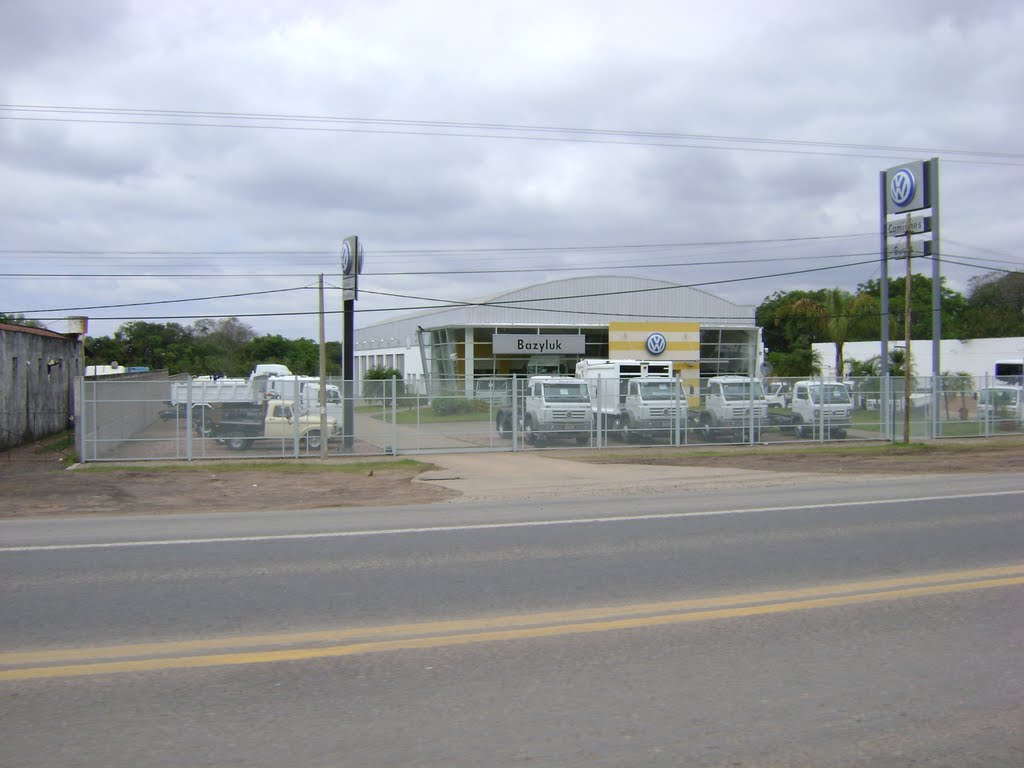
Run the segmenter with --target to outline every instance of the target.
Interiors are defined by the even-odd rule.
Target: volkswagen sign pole
[[[353,450],[354,436],[354,389],[355,385],[354,362],[354,303],[358,296],[358,276],[362,267],[362,247],[357,236],[353,235],[345,238],[342,245],[341,261],[343,284],[343,352],[342,356],[343,417],[343,451],[349,453]]]
[[[888,403],[889,364],[888,343],[889,329],[888,258],[907,258],[905,292],[905,337],[906,349],[904,405],[904,442],[909,442],[911,334],[911,258],[919,254],[933,257],[932,328],[933,341],[932,390],[934,394],[941,369],[939,354],[941,343],[941,279],[938,255],[938,157],[927,161],[917,161],[893,167],[881,173],[881,192],[880,219],[882,268],[881,273],[881,356],[885,391],[879,401]],[[889,237],[905,237],[906,243],[902,249],[888,247]],[[931,216],[914,218],[910,213],[931,207]],[[932,239],[914,243],[913,236],[932,232]],[[906,213],[905,224],[899,220],[889,221],[888,216],[901,216]],[[933,427],[936,418],[933,398]],[[883,415],[883,424],[888,424],[888,417]],[[886,437],[891,439],[892,435],[887,429]]]

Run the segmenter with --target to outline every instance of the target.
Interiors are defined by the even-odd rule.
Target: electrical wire
[[[726,150],[853,157],[888,158],[892,154],[943,154],[948,161],[978,164],[1021,165],[1016,162],[996,162],[1022,160],[1024,155],[1018,153],[942,148],[908,147],[885,145],[666,132],[466,122],[321,116],[287,114],[155,109],[140,109],[45,105],[0,104],[0,110],[38,115],[46,114],[107,116],[113,120],[94,117],[43,117],[18,114],[0,114],[0,119],[33,121],[283,130],[410,135],[634,145],[676,148]],[[232,123],[183,122],[172,118],[191,120],[228,120]],[[125,119],[130,117],[163,119]],[[715,144],[688,142],[721,142]]]

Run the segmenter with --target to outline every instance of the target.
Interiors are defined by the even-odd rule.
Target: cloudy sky
[[[970,276],[1021,268],[1024,200],[1024,4],[1009,0],[873,2],[538,1],[288,0],[0,0],[0,311],[23,313],[63,332],[67,315],[88,315],[90,335],[108,335],[129,319],[190,323],[198,318],[236,316],[260,332],[317,338],[317,275],[325,274],[328,311],[340,312],[340,242],[358,233],[366,251],[356,323],[363,327],[402,310],[480,298],[510,288],[586,274],[638,275],[701,287],[737,303],[756,305],[775,291],[836,286],[849,290],[879,276],[879,171],[906,161],[940,157],[943,272],[953,288],[966,292]],[[327,338],[341,338],[340,315],[329,315]],[[931,264],[915,262],[916,272],[931,275]]]

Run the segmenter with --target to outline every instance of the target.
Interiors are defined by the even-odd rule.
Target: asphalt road
[[[618,766],[737,765],[832,766],[1020,766],[1024,761],[1024,481],[1016,476],[930,480],[898,480],[620,498],[386,509],[112,519],[0,521],[0,764],[7,766]]]

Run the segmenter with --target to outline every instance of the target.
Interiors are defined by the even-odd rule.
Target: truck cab
[[[593,424],[592,405],[586,382],[576,378],[552,376],[533,376],[528,379],[521,413],[523,433],[527,444],[540,445],[554,438],[574,439],[581,446],[589,441]]]
[[[1020,426],[1024,421],[1024,388],[1010,385],[996,385],[982,388],[978,391],[977,400],[977,415],[980,420],[988,422],[1010,422]]]
[[[843,439],[852,425],[853,404],[848,387],[840,381],[827,381],[805,380],[794,383],[792,407],[793,423],[800,436],[812,438],[818,435],[823,435]]]
[[[703,409],[700,414],[699,425],[706,439],[715,440],[724,435],[743,439],[748,436],[759,442],[762,429],[766,422],[768,408],[763,387],[759,380],[738,376],[719,376],[708,379],[703,398]]]
[[[627,442],[632,442],[641,437],[662,437],[669,436],[673,430],[681,430],[687,421],[687,404],[677,380],[660,377],[629,378],[620,425],[622,437]]]
[[[786,382],[772,382],[764,385],[767,403],[769,407],[786,408],[790,407],[792,396],[790,384]]]

